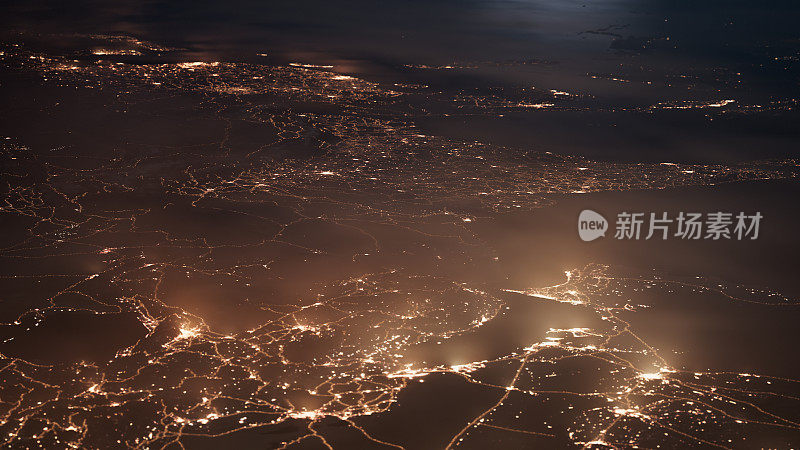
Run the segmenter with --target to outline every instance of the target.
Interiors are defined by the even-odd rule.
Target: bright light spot
[[[199,335],[199,328],[194,328],[188,329],[190,328],[181,327],[180,330],[179,334],[176,339],[189,339],[195,337]]]

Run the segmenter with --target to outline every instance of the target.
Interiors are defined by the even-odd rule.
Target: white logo
[[[584,241],[592,241],[602,236],[604,236],[608,228],[608,222],[603,216],[596,212],[588,209],[581,212],[578,219],[578,230],[580,238]]]

